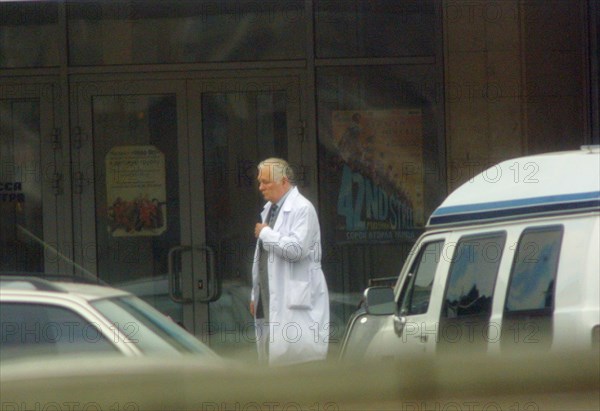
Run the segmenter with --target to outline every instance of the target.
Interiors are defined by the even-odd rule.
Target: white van
[[[374,358],[391,359],[409,355],[462,350],[502,353],[515,348],[552,351],[600,349],[600,146],[584,146],[581,150],[523,157],[503,162],[479,174],[453,192],[431,215],[424,234],[418,239],[403,268],[394,287],[370,287],[365,292],[363,308],[352,317],[348,325],[341,351],[342,358]]]

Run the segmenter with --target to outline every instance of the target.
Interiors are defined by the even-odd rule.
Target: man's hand
[[[250,312],[253,317],[255,316],[255,313],[254,302],[250,302],[249,308]]]
[[[262,229],[268,226],[268,224],[258,223],[255,226],[255,232],[254,230],[255,238],[258,238]]]

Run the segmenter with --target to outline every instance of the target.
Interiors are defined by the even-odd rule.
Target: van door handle
[[[394,330],[397,336],[400,337],[402,336],[405,325],[407,321],[406,317],[402,316],[394,315],[393,318]]]

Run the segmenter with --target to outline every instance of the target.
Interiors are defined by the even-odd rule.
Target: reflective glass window
[[[281,60],[304,58],[305,25],[304,2],[300,0],[288,1],[267,0],[258,2],[246,0],[232,1],[149,1],[72,2],[68,7],[68,28],[70,65],[146,64]]]
[[[414,315],[426,313],[429,307],[430,296],[432,291],[435,274],[440,259],[443,246],[443,241],[439,241],[425,244],[421,250],[418,258],[415,262],[407,279],[400,298],[400,315]]]
[[[42,187],[40,119],[40,103],[36,100],[0,100],[0,183],[0,271],[16,271],[39,272],[44,270]]]
[[[0,67],[5,68],[38,67],[59,66],[59,38],[58,15],[58,2],[22,2],[0,2]]]
[[[324,68],[317,71],[321,197],[335,206],[322,211],[327,226],[334,227],[336,240],[349,243],[397,243],[407,239],[416,240],[416,230],[425,226],[426,218],[442,199],[446,187],[440,176],[442,168],[440,153],[442,148],[438,130],[439,110],[434,68],[427,66],[415,67],[384,66],[352,68]]]
[[[459,241],[453,256],[442,311],[442,318],[457,318],[471,316],[480,316],[488,319],[491,314],[492,304],[495,284],[506,238],[504,232],[487,236],[468,237]]]
[[[139,295],[155,287],[166,294],[167,255],[170,248],[180,243],[179,208],[179,178],[177,128],[177,108],[175,95],[167,94],[144,95],[128,94],[126,95],[94,96],[92,100],[94,127],[94,161],[96,180],[96,235],[98,259],[98,271],[101,279]],[[180,308],[166,297],[161,309],[179,321]]]
[[[563,227],[549,227],[549,228],[525,230],[519,242],[513,268],[505,306],[505,312],[518,312],[523,311],[553,309],[554,288],[563,231]]]
[[[255,239],[242,229],[250,221],[255,221],[265,202],[258,193],[256,182],[256,160],[273,156],[286,157],[288,152],[288,124],[293,115],[288,104],[288,96],[285,91],[257,91],[238,93],[203,93],[202,98],[203,143],[205,200],[206,242],[227,256],[217,260],[221,290],[219,299],[210,304],[211,346],[220,353],[229,355],[237,350],[245,349],[254,342],[244,333],[253,320],[248,310],[250,292],[246,275],[252,271],[252,258],[245,258],[254,252]],[[230,330],[240,330],[240,334],[231,333]]]
[[[443,199],[446,189],[444,177],[443,141],[439,126],[443,123],[441,104],[443,100],[436,84],[436,68],[428,65],[402,66],[385,66],[337,67],[321,67],[317,69],[317,90],[320,218],[323,242],[329,246],[323,260],[325,272],[329,273],[328,285],[332,291],[361,292],[371,279],[394,276],[401,271],[403,262],[425,225],[426,218]]]
[[[564,229],[562,225],[531,228],[524,230],[517,246],[505,302],[501,331],[501,350],[510,350],[515,349],[539,352],[550,349],[553,341],[553,316],[555,283]]]
[[[416,56],[433,56],[435,52],[436,22],[436,9],[432,0],[358,0],[354,1],[340,0],[323,0],[316,3],[315,29],[316,33],[316,55],[320,58],[351,57],[393,57]]]

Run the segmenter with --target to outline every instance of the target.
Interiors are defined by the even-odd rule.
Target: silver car
[[[135,296],[125,291],[106,286],[87,284],[48,281],[40,278],[21,276],[1,276],[0,284],[0,359],[39,355],[51,355],[64,356],[76,354],[107,353],[117,353],[130,357],[150,355],[168,355],[179,356],[187,354],[196,354],[215,361],[218,357],[212,350],[169,318]]]

